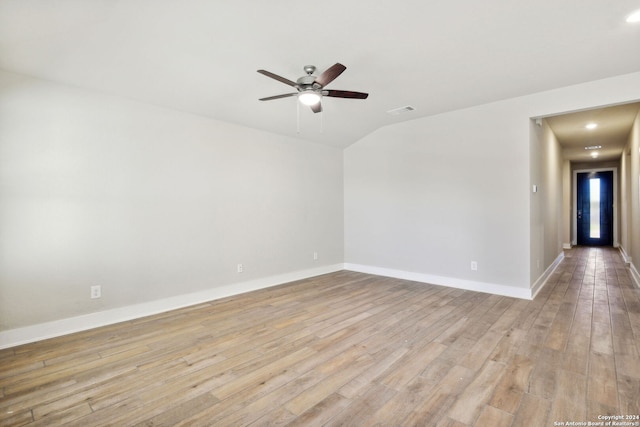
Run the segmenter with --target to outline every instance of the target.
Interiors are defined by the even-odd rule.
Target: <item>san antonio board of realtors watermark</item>
[[[640,415],[599,415],[596,421],[555,421],[553,424],[554,427],[585,426],[619,427],[640,427]]]

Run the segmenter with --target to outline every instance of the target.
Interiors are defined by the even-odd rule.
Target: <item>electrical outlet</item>
[[[243,271],[243,264],[237,264],[237,273],[242,273]]]
[[[314,260],[318,260],[318,253],[316,252],[313,253],[313,258]]]
[[[90,295],[91,299],[94,299],[101,298],[101,286],[99,285],[94,285],[96,286],[91,286],[91,291]]]
[[[478,262],[476,261],[471,261],[471,267],[470,265],[471,270],[476,271],[478,270]]]

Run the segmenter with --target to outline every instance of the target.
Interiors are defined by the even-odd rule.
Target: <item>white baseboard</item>
[[[108,325],[152,315],[176,309],[239,294],[270,287],[294,281],[343,270],[344,264],[335,264],[316,268],[304,270],[213,288],[207,290],[109,310],[8,330],[0,331],[0,349],[7,348]]]
[[[560,253],[552,263],[543,273],[536,281],[531,288],[532,300],[544,286],[547,282],[549,278],[564,258],[564,253],[562,250]]]
[[[618,248],[625,263],[629,268],[630,276],[636,287],[640,288],[640,273],[632,262],[632,257],[628,255],[623,247],[619,246]]]
[[[572,248],[572,244],[570,243],[563,243],[562,247],[564,248],[562,249],[570,249]]]
[[[637,288],[640,288],[640,273],[633,263],[629,263],[629,269],[631,278]]]
[[[632,279],[634,282],[637,288],[640,288],[640,273],[635,267],[633,264],[630,264],[630,271]]]
[[[626,252],[623,246],[619,246],[618,248],[623,259],[623,260],[627,265],[631,264],[632,259],[631,258]]]
[[[520,288],[502,285],[467,280],[413,272],[349,263],[344,263],[344,269],[347,270],[377,275],[420,282],[430,284],[494,294],[524,299],[532,299],[531,290],[527,288]]]

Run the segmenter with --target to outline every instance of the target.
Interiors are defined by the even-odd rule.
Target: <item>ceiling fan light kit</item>
[[[267,101],[289,97],[297,96],[300,103],[309,106],[314,113],[322,112],[321,100],[323,96],[340,98],[365,99],[369,96],[367,93],[339,90],[324,90],[324,88],[346,70],[345,66],[337,62],[317,77],[312,74],[316,71],[316,67],[312,65],[307,65],[303,67],[306,75],[299,78],[295,82],[265,70],[258,70],[259,73],[293,87],[297,89],[297,93],[291,93],[261,98],[260,101]]]
[[[303,104],[309,106],[319,103],[322,96],[313,90],[306,90],[301,92],[298,96],[298,100]]]

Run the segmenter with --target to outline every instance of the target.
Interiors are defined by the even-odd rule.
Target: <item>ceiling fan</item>
[[[337,62],[317,77],[312,74],[316,71],[316,67],[312,65],[305,66],[304,69],[307,75],[300,78],[295,82],[265,70],[256,70],[260,73],[297,89],[297,92],[261,98],[260,101],[266,101],[294,96],[298,96],[299,101],[304,104],[309,106],[314,113],[322,112],[321,99],[323,96],[340,98],[365,99],[369,96],[367,93],[339,90],[323,89],[330,83],[346,70],[345,66]]]

